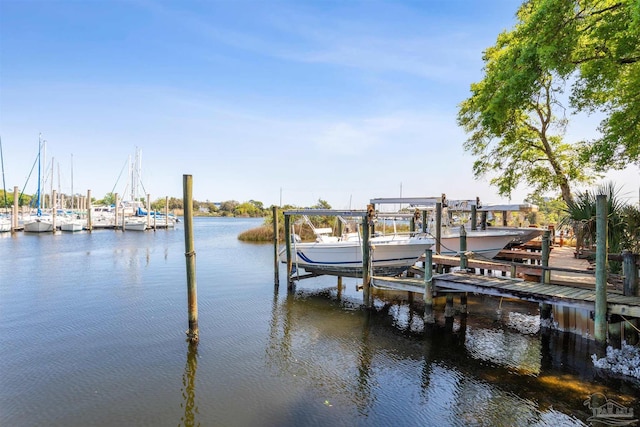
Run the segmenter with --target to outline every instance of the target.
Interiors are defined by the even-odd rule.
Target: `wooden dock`
[[[578,287],[530,282],[519,279],[485,276],[462,272],[453,272],[433,276],[434,293],[453,292],[466,292],[518,299],[531,302],[551,304],[594,311],[595,309],[596,290],[583,287]],[[640,318],[640,297],[634,296],[624,296],[617,292],[607,292],[607,313]],[[380,289],[397,290],[424,294],[424,281],[420,278],[396,278],[380,276],[372,276],[372,282],[373,286]]]

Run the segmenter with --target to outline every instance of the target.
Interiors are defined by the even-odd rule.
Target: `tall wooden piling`
[[[362,227],[362,265],[363,271],[362,275],[363,285],[363,301],[366,307],[371,307],[372,303],[370,289],[370,277],[371,273],[370,269],[371,265],[370,250],[370,243],[371,223],[373,219],[373,208],[370,204],[368,210],[370,214],[363,216]]]
[[[14,186],[13,196],[13,200],[12,221],[12,230],[11,228],[12,233],[16,233],[18,226],[18,222],[19,200],[19,191],[18,186]]]
[[[92,214],[91,212],[92,208],[91,189],[87,190],[87,229],[90,233],[92,230]]]
[[[119,204],[118,193],[115,193],[114,196],[115,202],[114,221],[114,230],[117,230],[118,228],[119,212]]]
[[[279,261],[278,257],[279,245],[278,215],[278,208],[274,205],[272,208],[272,216],[273,220],[272,221],[274,237],[274,284],[277,288],[279,285]]]
[[[424,322],[427,324],[435,324],[435,319],[433,307],[433,277],[432,250],[428,248],[425,252],[425,257],[424,272],[425,270],[424,279],[425,288],[424,299],[425,306],[424,313]]]
[[[596,281],[595,315],[594,336],[596,342],[602,345],[606,345],[607,335],[607,295],[606,291],[607,279],[607,220],[608,212],[606,195],[597,195],[596,204],[596,269],[595,273]]]
[[[541,283],[546,284],[550,283],[550,270],[546,269],[549,265],[550,249],[550,230],[546,230],[543,232],[541,250],[542,248],[541,260],[541,264],[543,268],[541,276]]]
[[[193,210],[192,187],[192,175],[183,175],[183,198],[184,214],[185,246],[185,252],[187,275],[188,307],[188,318],[189,328],[187,331],[188,340],[193,343],[199,342],[198,317],[197,295],[196,276],[196,263],[193,234]]]
[[[286,255],[286,259],[287,287],[288,291],[293,289],[293,281],[291,277],[292,269],[292,263],[291,240],[292,238],[290,224],[290,216],[285,214],[284,219],[285,241]]]
[[[146,227],[147,229],[151,228],[150,213],[150,193],[147,193],[146,198]],[[155,214],[154,217],[155,219]]]
[[[51,197],[51,205],[52,229],[53,233],[55,234],[57,225],[56,222],[57,216],[56,201],[55,203],[56,197],[56,190],[52,190]]]
[[[476,205],[472,205],[471,208],[471,230],[473,231],[477,230],[477,207]]]
[[[464,272],[468,267],[468,262],[466,253],[467,251],[467,232],[463,224],[460,228],[459,246],[460,264],[460,270]]]
[[[442,205],[441,201],[436,203],[435,220],[435,227],[436,239],[435,244],[436,254],[440,255],[441,251],[441,237],[442,215]]]

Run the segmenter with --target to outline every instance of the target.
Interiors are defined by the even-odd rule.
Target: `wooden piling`
[[[196,344],[199,340],[198,317],[197,295],[196,276],[196,263],[193,234],[193,210],[192,187],[192,175],[183,175],[183,201],[184,211],[185,251],[187,278],[188,304],[188,318],[189,328],[186,333],[189,341]]]
[[[626,296],[640,296],[640,288],[638,284],[638,267],[637,263],[638,255],[626,250],[622,252],[623,262],[623,267],[624,283],[623,294]]]
[[[52,225],[52,231],[55,235],[56,229],[56,221],[57,215],[56,217],[57,212],[56,205],[55,199],[56,201],[56,190],[52,190],[51,197],[51,205]]]
[[[290,216],[285,214],[284,218],[285,240],[286,255],[286,259],[287,287],[290,292],[293,288],[293,281],[291,277],[292,269],[292,261],[291,242],[292,236],[290,226]]]
[[[428,211],[424,210],[420,213],[422,213],[422,232],[425,233],[426,233],[428,229],[427,218],[427,212]]]
[[[442,215],[442,203],[437,201],[436,206],[435,217],[435,221],[436,243],[435,241],[436,249],[436,254],[440,256],[441,250],[441,237]]]
[[[370,204],[368,209],[369,215],[363,216],[362,225],[362,263],[363,271],[362,275],[363,285],[363,301],[366,307],[370,308],[372,304],[370,289],[370,281],[371,273],[370,269],[371,265],[370,260],[370,241],[371,223],[373,219],[373,208]]]
[[[16,233],[18,226],[18,222],[19,200],[19,191],[18,186],[14,186],[13,196],[13,200],[12,221],[12,230],[11,228],[12,233]]]
[[[146,217],[146,227],[147,229],[151,228],[150,219],[150,193],[147,193],[146,198],[146,209],[147,213]]]
[[[274,237],[274,283],[275,287],[279,287],[279,261],[278,257],[279,247],[279,241],[278,218],[278,208],[274,205],[272,208],[272,216],[273,220],[272,221]]]
[[[466,256],[467,246],[467,242],[466,238],[467,236],[465,228],[463,224],[460,228],[459,248],[460,262],[460,270],[464,272],[468,267],[467,254]]]
[[[116,193],[114,194],[115,202],[114,221],[114,230],[116,230],[118,229],[119,209],[119,204],[118,193]]]
[[[542,238],[542,243],[541,247],[542,251],[541,256],[541,263],[542,267],[549,267],[550,247],[550,230],[544,230]],[[541,283],[546,284],[550,283],[550,270],[543,268],[541,276]]]
[[[90,233],[92,230],[92,213],[91,215],[92,206],[91,191],[89,188],[87,191],[87,229]]]
[[[424,314],[424,322],[427,324],[431,324],[435,323],[435,318],[433,310],[433,275],[432,252],[431,248],[425,251],[425,262],[424,267],[425,271],[424,278],[425,289],[424,298],[425,307]]]
[[[472,205],[471,208],[471,230],[473,231],[477,230],[477,207],[476,205]]]
[[[605,346],[607,338],[607,294],[606,290],[607,280],[607,220],[608,212],[606,195],[597,195],[596,204],[596,267],[595,276],[596,280],[595,289],[596,296],[595,301],[595,314],[594,337],[597,343]]]

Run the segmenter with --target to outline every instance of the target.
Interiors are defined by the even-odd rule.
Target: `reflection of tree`
[[[187,359],[182,380],[183,386],[181,390],[184,401],[182,405],[184,409],[184,415],[181,419],[180,426],[191,427],[201,424],[195,420],[198,409],[196,404],[195,391],[195,385],[197,366],[197,343],[189,343],[188,346]]]

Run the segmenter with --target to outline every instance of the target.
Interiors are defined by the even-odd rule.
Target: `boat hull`
[[[306,271],[327,274],[335,274],[347,276],[360,276],[362,272],[362,248],[360,242],[354,241],[296,243],[292,245],[292,261],[295,266],[302,268]],[[371,241],[371,263],[374,274],[394,274],[414,264],[427,248],[431,248],[434,243],[432,239],[422,238],[407,240],[380,239]],[[280,255],[281,262],[286,262],[286,252],[282,251]]]
[[[37,233],[46,232],[53,232],[53,225],[50,221],[40,218],[24,222],[24,231],[27,232]]]
[[[492,259],[512,241],[519,236],[519,232],[514,232],[495,230],[497,231],[468,231],[466,237],[467,247],[466,252],[471,252],[475,257],[480,258]],[[447,256],[458,256],[460,251],[460,237],[458,233],[454,235],[447,235],[441,238],[441,249],[440,254]]]
[[[81,231],[83,230],[83,226],[81,223],[77,222],[69,222],[61,224],[60,229],[61,227],[61,231],[74,232]]]

